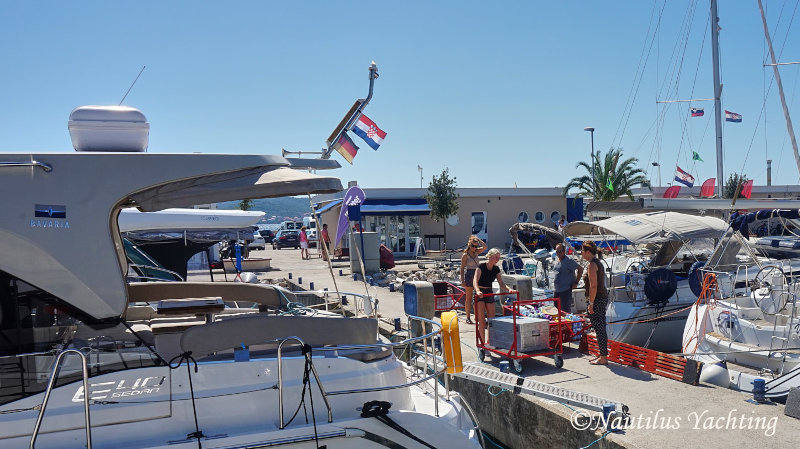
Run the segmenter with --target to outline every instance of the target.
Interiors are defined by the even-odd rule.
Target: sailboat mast
[[[758,4],[761,15],[764,32],[770,54],[775,79],[778,87],[779,93],[787,128],[793,148],[796,164],[798,169],[798,173],[800,173],[800,154],[794,132],[793,127],[785,97],[779,70],[768,28],[763,7],[761,0],[758,0]]]
[[[710,20],[711,32],[712,58],[713,71],[715,119],[716,147],[717,175],[717,195],[720,199],[723,195],[724,182],[722,138],[722,124],[721,95],[722,87],[720,83],[719,56],[719,21],[717,9],[717,0],[711,0]]]

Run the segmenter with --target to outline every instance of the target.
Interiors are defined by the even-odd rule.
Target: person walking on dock
[[[308,251],[309,245],[308,237],[306,231],[306,226],[301,226],[299,236],[299,240],[301,251],[301,259],[305,260],[309,260],[309,255]]]
[[[487,318],[494,318],[495,312],[495,296],[492,296],[493,291],[492,284],[497,279],[502,293],[510,291],[504,283],[501,276],[501,271],[498,265],[501,255],[500,249],[492,248],[487,254],[487,261],[479,265],[475,272],[473,283],[479,290],[477,293],[475,301],[475,315],[478,327],[478,334],[480,339],[485,343],[487,342],[485,332],[487,325]]]
[[[600,259],[601,255],[596,245],[593,241],[585,241],[582,246],[582,250],[581,257],[589,263],[584,278],[584,283],[586,290],[586,295],[588,302],[588,313],[592,326],[595,330],[599,353],[599,357],[589,362],[594,365],[606,365],[608,352],[606,322],[606,310],[608,302],[608,291],[606,285],[605,273]]]
[[[554,266],[556,273],[554,283],[555,297],[560,299],[560,309],[565,312],[571,313],[573,304],[572,290],[577,286],[577,280],[580,279],[583,273],[583,268],[574,260],[566,256],[566,250],[564,244],[558,243],[555,248],[556,254],[558,261]]]
[[[321,234],[322,240],[322,255],[324,260],[328,260],[330,248],[331,240],[329,235],[327,223],[323,223]]]
[[[479,263],[479,256],[487,247],[485,243],[475,235],[471,235],[468,240],[468,244],[461,257],[460,276],[465,292],[465,301],[466,323],[470,324],[474,324],[471,319],[474,291],[474,286],[473,282],[475,275],[475,271],[478,267]]]

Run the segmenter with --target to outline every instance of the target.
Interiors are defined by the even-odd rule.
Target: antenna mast
[[[118,104],[119,105],[121,105],[135,84],[138,80],[143,71],[144,71],[146,67],[147,66],[143,65],[140,71],[127,90]]]

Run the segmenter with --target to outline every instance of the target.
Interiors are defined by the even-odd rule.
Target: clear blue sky
[[[6,2],[0,21],[2,107],[0,111],[0,147],[4,151],[72,151],[66,124],[70,109],[82,104],[116,104],[143,63],[148,67],[125,103],[142,109],[151,123],[150,152],[279,153],[281,148],[317,150],[355,99],[366,95],[368,63],[375,59],[381,72],[367,114],[390,135],[377,153],[354,136],[361,149],[353,167],[347,166],[335,173],[345,181],[357,178],[363,186],[407,187],[419,185],[417,164],[423,165],[425,177],[448,166],[462,186],[531,187],[563,185],[575,173],[575,162],[587,158],[590,143],[583,126],[595,126],[597,149],[618,145],[650,171],[650,160],[661,159],[664,182],[670,180],[676,160],[703,179],[715,175],[713,127],[711,102],[703,103],[707,116],[686,121],[686,132],[681,131],[689,105],[673,105],[659,121],[656,96],[675,98],[668,88],[677,77],[667,75],[676,58],[671,56],[688,10],[694,10],[677,96],[688,99],[696,70],[695,98],[711,97],[710,35],[704,36],[708,21],[708,0],[668,0],[623,138],[614,139],[650,27],[654,26],[653,1],[606,2],[576,1],[509,2],[233,2]],[[724,107],[744,115],[743,124],[725,124],[726,172],[742,171],[764,184],[766,154],[775,160],[774,183],[796,183],[798,178],[775,86],[767,100],[766,129],[755,127],[771,72],[763,70],[764,42],[756,1],[720,0]],[[796,1],[787,0],[780,26],[774,30],[783,1],[766,1],[776,47],[781,49]],[[800,64],[781,69],[795,119],[800,115],[794,87]],[[795,23],[786,41],[784,60],[800,60],[799,24]],[[694,167],[685,160],[694,148],[706,161]],[[655,0],[656,17],[665,0]]]

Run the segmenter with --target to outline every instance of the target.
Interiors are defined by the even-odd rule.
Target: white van
[[[316,229],[316,220],[312,217],[308,216],[303,218],[303,226],[305,226],[308,230],[315,229]]]
[[[302,222],[289,221],[285,221],[283,222],[282,222],[279,230],[298,230],[303,226]]]

